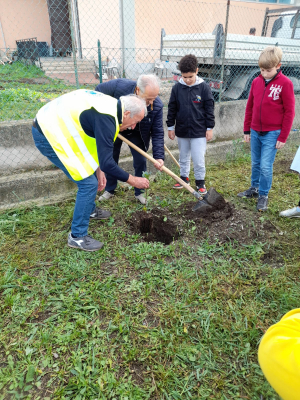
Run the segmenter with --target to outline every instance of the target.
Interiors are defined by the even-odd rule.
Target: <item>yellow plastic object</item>
[[[258,354],[259,363],[264,374],[270,384],[283,400],[300,400],[300,308],[288,312],[278,323],[269,328],[263,337],[259,347]]]

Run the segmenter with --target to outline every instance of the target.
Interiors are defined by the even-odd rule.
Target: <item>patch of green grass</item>
[[[0,65],[0,121],[5,121],[25,119],[32,119],[43,105],[44,100],[53,99],[65,93],[76,90],[76,86],[60,80],[49,78],[41,69],[34,65],[26,65],[21,62],[16,62],[12,64]],[[94,89],[94,85],[83,85],[84,88]]]
[[[0,352],[1,356],[0,381],[0,398],[51,399],[173,399],[236,399],[267,400],[279,399],[264,378],[257,361],[258,344],[265,330],[285,313],[299,305],[299,238],[298,221],[279,219],[278,211],[295,204],[297,197],[298,177],[282,166],[283,158],[276,159],[273,188],[270,194],[270,210],[260,217],[273,223],[281,233],[260,242],[252,239],[247,243],[225,242],[208,239],[204,229],[201,238],[192,234],[187,223],[184,235],[170,245],[143,242],[140,235],[132,234],[128,226],[129,215],[143,208],[135,203],[132,191],[119,190],[113,201],[108,204],[114,218],[104,221],[91,221],[89,234],[105,243],[104,249],[95,253],[87,253],[68,248],[66,242],[71,223],[74,201],[38,208],[14,210],[0,214]],[[250,162],[242,159],[207,168],[207,186],[214,186],[239,208],[244,207],[246,212],[255,214],[255,202],[236,200],[236,193],[248,187],[250,178]],[[186,191],[170,191],[173,181],[165,174],[158,174],[150,189],[153,206],[174,209],[193,199]],[[264,262],[264,255],[271,252],[274,256],[270,262]]]
[[[43,71],[41,69],[34,65],[25,65],[24,63],[20,62],[14,62],[13,64],[9,64],[3,65],[0,66],[0,80],[4,79],[15,80],[21,79],[25,77],[28,79],[29,78],[33,78],[42,77],[45,75]]]
[[[37,91],[27,88],[19,88],[17,89],[5,89],[0,91],[0,104],[3,104],[1,111],[0,120],[21,119],[26,119],[33,118],[36,114],[39,109],[42,105],[40,100],[45,99],[52,99],[54,94],[50,94],[43,92]]]

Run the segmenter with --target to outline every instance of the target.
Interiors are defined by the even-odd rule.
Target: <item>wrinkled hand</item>
[[[168,135],[171,140],[174,140],[175,136],[175,131],[173,130],[168,130]]]
[[[275,148],[278,149],[280,149],[284,147],[285,143],[278,141],[277,140]]]
[[[251,142],[250,141],[250,135],[249,134],[245,134],[244,137],[244,141],[247,143]]]
[[[212,130],[207,130],[206,133],[206,140],[208,141],[212,140],[213,136],[213,130],[211,129]]]
[[[164,160],[160,159],[156,159],[156,163],[154,164],[155,168],[161,171],[162,171],[162,167],[164,166]]]
[[[149,187],[149,183],[148,179],[140,177],[135,177],[131,175],[129,175],[129,179],[127,181],[128,184],[139,189],[148,189]]]
[[[101,169],[99,167],[96,171],[96,175],[98,180],[98,191],[102,191],[106,186],[106,177],[103,171],[99,170]]]

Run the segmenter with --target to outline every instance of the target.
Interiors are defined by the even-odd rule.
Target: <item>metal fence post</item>
[[[267,7],[265,11],[264,19],[263,24],[261,36],[266,36],[267,29],[268,25],[269,18],[268,14],[269,8]]]
[[[120,22],[120,40],[122,55],[122,77],[125,78],[126,78],[125,69],[125,41],[124,34],[125,36],[124,29],[124,7],[123,0],[119,0],[119,10],[120,16],[119,14]]]
[[[296,29],[298,24],[299,14],[299,10],[298,10],[295,16],[293,28],[291,38],[294,39]]]
[[[99,74],[99,78],[101,84],[102,82],[102,67],[101,54],[101,50],[100,41],[98,38],[98,60]]]
[[[71,0],[68,0],[68,4],[69,16],[70,25],[72,44],[72,51],[74,67],[75,77],[77,90],[78,88],[79,90],[78,68],[77,65],[76,50],[77,52],[76,45],[74,34],[74,30],[72,14],[72,7]]]
[[[227,0],[226,17],[225,27],[224,38],[222,49],[221,58],[222,62],[221,66],[221,70],[220,81],[221,81],[220,86],[219,99],[219,103],[221,102],[222,92],[223,87],[224,69],[225,54],[227,38],[228,26],[229,16],[230,4],[230,0]]]

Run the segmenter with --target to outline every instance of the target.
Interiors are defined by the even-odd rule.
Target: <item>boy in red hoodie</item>
[[[283,147],[290,132],[295,114],[295,99],[292,81],[285,76],[280,71],[282,55],[281,47],[269,46],[261,52],[258,63],[262,74],[255,78],[252,83],[246,108],[244,124],[244,132],[245,142],[250,142],[251,136],[251,164],[252,168],[251,181],[251,187],[243,192],[238,193],[238,197],[247,198],[258,198],[257,207],[258,212],[267,210],[268,200],[268,194],[272,184],[273,168],[274,161],[277,150]]]

